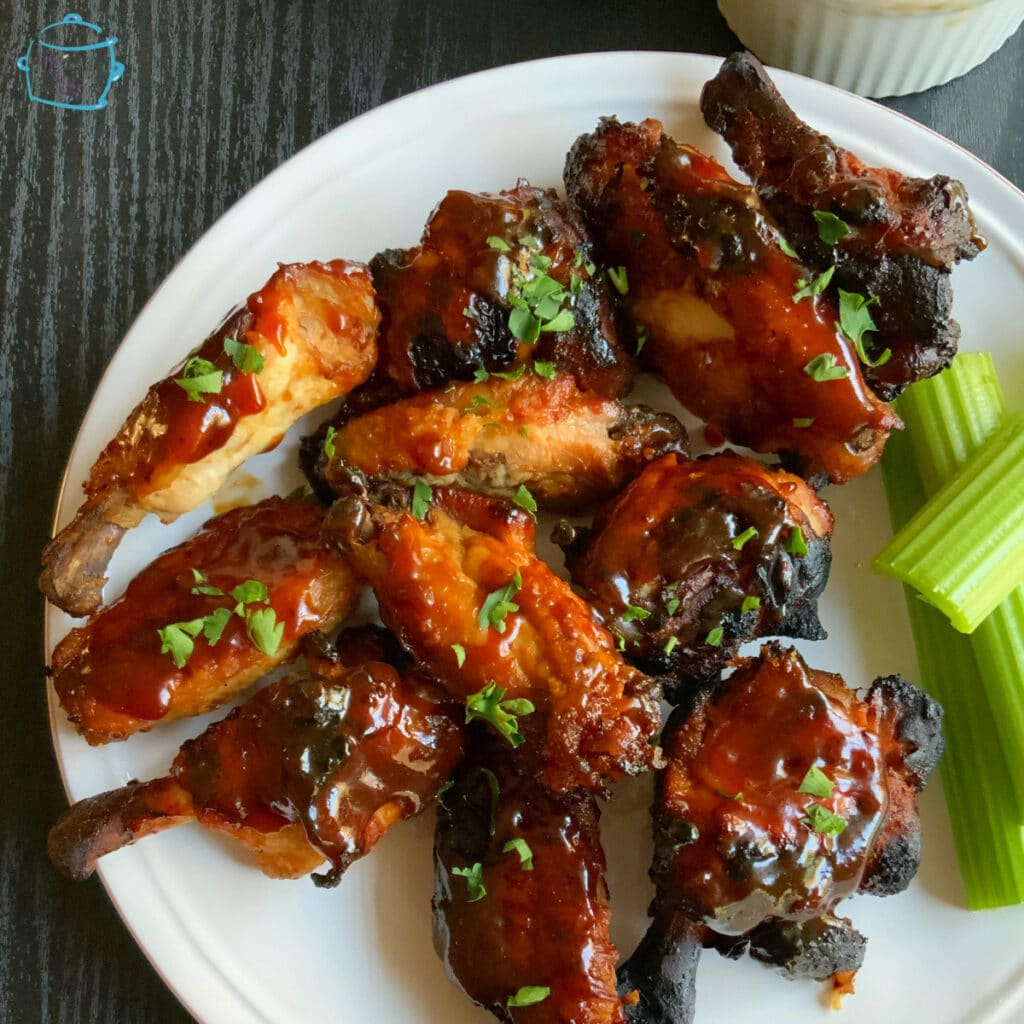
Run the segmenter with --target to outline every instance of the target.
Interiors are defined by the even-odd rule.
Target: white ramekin
[[[764,63],[786,68],[866,96],[891,96],[920,91],[962,75],[987,59],[1024,22],[1024,0],[718,0],[718,6],[732,30]]]

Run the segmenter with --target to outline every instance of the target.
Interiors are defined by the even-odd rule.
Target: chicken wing
[[[500,371],[519,357],[553,361],[577,377],[581,387],[611,397],[629,390],[632,370],[630,357],[619,344],[605,279],[595,271],[586,234],[553,190],[543,190],[521,183],[516,188],[497,194],[450,191],[431,215],[419,246],[408,250],[388,250],[375,257],[370,266],[383,314],[378,372],[354,400],[360,410],[422,390],[440,388],[453,379],[472,379],[477,367]]]
[[[308,451],[317,457],[311,480],[319,493],[329,496],[344,490],[352,469],[410,486],[417,477],[433,484],[453,484],[498,497],[513,498],[523,486],[542,508],[581,510],[617,492],[649,461],[670,451],[686,451],[686,431],[673,416],[641,406],[623,406],[619,401],[580,391],[573,376],[564,372],[544,378],[522,363],[509,379],[480,373],[478,383],[456,383],[442,391],[426,392],[349,420],[331,434],[329,458],[319,437]]]
[[[674,143],[656,120],[626,125],[606,118],[594,133],[579,138],[569,153],[565,172],[568,194],[594,236],[599,259],[612,267],[642,347],[642,358],[692,412],[719,428],[727,439],[762,452],[792,452],[799,458],[806,474],[822,471],[838,483],[864,472],[879,459],[888,433],[900,424],[897,415],[866,386],[855,346],[837,325],[838,314],[805,267],[784,253],[779,235],[765,215],[753,189],[732,180],[720,165],[694,148]]]
[[[193,820],[242,842],[253,852],[262,871],[273,877],[296,877],[311,872],[326,859],[330,872],[313,878],[320,884],[334,884],[353,861],[366,854],[392,825],[425,809],[454,769],[462,753],[461,709],[445,702],[439,691],[415,672],[401,672],[379,659],[384,653],[375,639],[358,630],[341,633],[338,646],[374,659],[358,664],[344,655],[336,662],[316,657],[311,671],[294,674],[266,687],[231,714],[182,746],[168,776],[88,798],[74,805],[51,831],[48,844],[52,862],[70,878],[89,877],[99,857],[155,832]]]
[[[469,754],[439,802],[435,841],[434,944],[453,982],[502,1021],[526,1024],[622,1024],[625,1017],[616,990],[617,951],[609,936],[610,916],[596,800],[586,792],[554,795],[534,778],[517,773],[506,753],[470,730]]]
[[[168,523],[213,496],[233,469],[249,457],[274,447],[297,418],[354,388],[368,377],[376,358],[376,331],[380,316],[365,266],[340,261],[285,265],[168,377],[154,384],[98,458],[85,485],[86,504],[44,550],[40,587],[50,601],[73,615],[88,615],[99,606],[109,561],[123,533],[152,512]]]
[[[941,707],[933,700],[897,676],[876,679],[863,701],[835,674],[810,669],[796,652],[769,644],[757,660],[747,660],[714,690],[703,690],[673,712],[663,735],[667,765],[657,780],[654,810],[655,853],[651,875],[656,887],[652,929],[641,957],[671,948],[661,937],[668,931],[694,936],[734,957],[745,951],[790,975],[824,979],[840,971],[855,971],[863,960],[865,939],[834,912],[839,901],[860,891],[884,896],[907,888],[920,860],[920,831],[915,799],[942,752]],[[626,976],[659,976],[658,965],[640,962],[624,970]]]
[[[701,108],[708,125],[725,138],[738,165],[752,178],[764,203],[802,259],[819,272],[835,267],[828,289],[838,302],[839,289],[878,300],[871,312],[878,329],[872,342],[876,358],[886,349],[891,357],[879,365],[865,367],[865,377],[878,395],[891,399],[908,384],[946,368],[955,354],[961,329],[952,316],[951,268],[956,261],[973,259],[986,243],[979,237],[963,183],[941,175],[926,179],[908,177],[893,169],[867,167],[859,158],[801,121],[786,103],[757,59],[748,53],[734,53],[702,91]]]
[[[315,630],[330,630],[347,615],[359,594],[359,582],[349,563],[323,535],[324,510],[310,503],[273,497],[253,506],[232,510],[208,521],[195,537],[161,555],[132,581],[121,598],[69,633],[55,649],[51,663],[55,691],[72,724],[92,745],[121,739],[169,720],[203,713],[222,705],[277,665],[298,655],[301,637]]]
[[[715,674],[731,659],[741,644],[759,636],[778,635],[820,640],[826,636],[817,617],[816,602],[827,581],[830,564],[831,512],[802,479],[728,451],[696,462],[669,455],[648,466],[624,493],[598,514],[592,531],[581,531],[568,550],[568,568],[631,661],[656,674],[671,673],[683,687]]]
[[[606,781],[648,770],[658,763],[656,737],[660,727],[659,686],[616,655],[611,635],[596,620],[591,608],[533,554],[534,521],[528,514],[500,501],[451,488],[434,488],[431,503],[415,515],[401,507],[409,492],[394,495],[393,508],[354,490],[331,508],[332,526],[344,550],[375,589],[382,618],[420,665],[443,683],[454,698],[466,702],[467,716],[487,719],[516,747],[517,764],[557,792],[582,787],[599,790]]]

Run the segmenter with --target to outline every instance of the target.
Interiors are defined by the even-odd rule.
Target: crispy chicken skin
[[[786,103],[757,59],[748,53],[735,53],[726,59],[717,75],[703,89],[700,107],[709,126],[725,138],[738,165],[752,178],[764,203],[802,259],[819,272],[837,265],[829,290],[837,297],[839,288],[880,299],[872,311],[879,330],[872,343],[876,354],[888,347],[893,355],[883,366],[864,369],[865,376],[878,395],[890,399],[912,381],[933,375],[948,366],[956,350],[961,328],[952,317],[951,266],[962,259],[973,259],[985,244],[978,235],[963,184],[940,174],[929,179],[907,177],[892,169],[867,167],[859,158],[801,121]],[[820,238],[814,211],[836,214],[852,230],[834,246]]]
[[[665,932],[699,937],[735,957],[745,951],[793,976],[826,977],[859,968],[866,942],[848,922],[833,916],[837,902],[859,891],[885,895],[906,889],[917,868],[921,852],[916,797],[942,752],[941,707],[898,676],[876,679],[862,701],[836,674],[810,669],[796,651],[768,644],[757,659],[742,660],[734,673],[713,689],[700,691],[671,714],[663,735],[667,766],[658,776],[653,810],[655,853],[651,874],[656,890],[646,954],[666,949]],[[623,970],[628,975],[660,976],[657,965],[645,962]]]
[[[670,673],[683,687],[717,673],[744,643],[759,636],[779,635],[822,640],[825,635],[817,616],[816,602],[829,577],[832,514],[803,479],[730,452],[694,461],[671,454],[649,465],[629,487],[597,515],[592,531],[581,531],[568,550],[568,568],[610,630],[620,638],[628,659],[656,674]]]
[[[329,495],[345,489],[351,470],[409,485],[418,477],[432,484],[457,484],[467,489],[510,499],[524,485],[542,508],[578,511],[615,494],[649,461],[671,451],[686,451],[686,431],[673,416],[641,406],[624,406],[617,400],[581,391],[572,375],[563,372],[548,380],[523,367],[523,374],[512,381],[494,377],[478,383],[458,383],[440,391],[426,392],[349,420],[333,436],[334,457],[328,458],[320,441],[314,449],[320,456],[313,483],[325,483]]]
[[[166,721],[204,713],[225,703],[276,666],[298,655],[301,638],[314,630],[332,630],[348,613],[360,592],[359,580],[347,561],[323,535],[324,510],[311,503],[273,497],[255,505],[229,511],[208,521],[195,537],[161,555],[131,582],[122,597],[70,632],[55,649],[52,660],[53,683],[61,705],[76,729],[93,745],[121,739]],[[232,613],[215,645],[200,633],[184,666],[177,667],[171,653],[163,653],[159,630],[176,623],[187,623],[235,605],[231,590],[249,580],[256,580],[267,587],[269,604],[258,603],[253,607],[273,609],[277,624],[284,624],[281,639],[274,653],[264,653],[250,637],[244,616]],[[198,586],[220,590],[220,595],[194,592]],[[193,570],[206,577],[199,585]]]
[[[188,361],[152,387],[96,461],[85,485],[86,505],[44,550],[40,587],[49,600],[74,616],[89,614],[99,606],[108,563],[124,531],[138,524],[151,511],[168,523],[213,496],[233,470],[249,457],[274,447],[294,421],[313,409],[347,393],[368,377],[376,359],[376,331],[380,319],[368,271],[362,264],[340,261],[284,265],[192,354],[211,363],[221,375],[219,392],[206,391],[193,400],[179,383]],[[264,361],[260,372],[241,372],[224,346],[230,339],[253,347]]]
[[[450,488],[434,488],[432,503],[420,521],[399,505],[409,494],[404,490],[391,507],[355,490],[332,507],[332,527],[343,549],[375,589],[382,618],[424,670],[440,680],[455,699],[463,701],[493,685],[505,692],[504,700],[529,700],[536,710],[517,717],[522,740],[515,753],[520,770],[533,772],[555,792],[581,787],[600,791],[604,784],[622,776],[647,771],[658,764],[656,737],[660,726],[659,685],[618,657],[610,633],[597,622],[592,609],[534,554],[534,522],[531,516],[501,501]],[[505,599],[496,615],[487,615],[501,597]]]
[[[326,859],[330,871],[313,879],[320,884],[334,884],[351,863],[368,852],[393,824],[421,812],[454,769],[463,751],[459,711],[417,672],[400,671],[378,658],[357,664],[343,653],[337,661],[314,657],[310,671],[293,674],[269,686],[180,749],[168,776],[88,798],[74,805],[49,833],[50,860],[66,875],[80,879],[92,874],[97,858],[163,829],[192,820],[237,839],[253,851],[262,870],[272,877],[297,877],[312,871]],[[373,637],[356,630],[341,633],[339,647],[354,646],[354,654],[384,654]]]
[[[888,433],[900,424],[897,415],[866,386],[855,348],[837,327],[838,314],[826,296],[796,297],[802,279],[814,276],[783,252],[778,233],[763,212],[754,190],[731,179],[720,165],[696,149],[673,142],[655,120],[629,125],[605,118],[594,133],[580,137],[569,152],[565,173],[568,193],[594,237],[600,261],[625,270],[628,291],[623,301],[639,335],[646,340],[641,357],[689,410],[720,429],[727,439],[761,452],[794,452],[806,474],[822,471],[837,483],[866,471],[879,459]]]
[[[472,379],[475,369],[502,370],[519,357],[552,361],[577,377],[581,387],[612,397],[630,390],[632,361],[618,341],[605,277],[589,267],[590,244],[586,234],[555,192],[520,183],[516,188],[496,194],[450,191],[430,216],[419,246],[406,250],[386,250],[372,260],[371,269],[383,315],[379,366],[368,386],[353,399],[360,408],[378,405],[402,395],[443,386],[453,379]],[[571,312],[572,324],[565,330],[545,330],[531,343],[511,333],[510,313],[523,296],[535,297],[525,283],[545,276],[560,285],[566,296],[552,305]]]
[[[440,800],[435,840],[434,945],[453,982],[501,1021],[529,1024],[622,1024],[624,1016],[616,990],[617,951],[609,936],[610,916],[596,800],[586,792],[555,795],[531,776],[518,774],[499,741],[470,727],[469,754]],[[550,989],[545,998],[531,1006],[509,1007],[509,998],[526,986]],[[463,873],[479,867],[484,896]]]

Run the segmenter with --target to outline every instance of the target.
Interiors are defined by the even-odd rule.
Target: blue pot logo
[[[18,58],[17,66],[25,75],[29,98],[36,102],[67,109],[96,110],[104,108],[111,85],[123,76],[125,67],[113,57],[117,37],[105,37],[103,29],[98,25],[84,21],[79,14],[69,13],[60,21],[46,26],[29,43],[25,54]]]

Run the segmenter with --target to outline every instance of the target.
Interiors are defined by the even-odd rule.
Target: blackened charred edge
[[[882,897],[893,895],[905,891],[917,873],[921,859],[921,836],[919,820],[915,817],[903,820],[901,829],[897,834],[887,837],[885,842],[875,849],[869,867],[858,890],[861,893]]]
[[[753,958],[778,969],[789,978],[807,978],[823,981],[838,972],[856,971],[862,966],[868,939],[845,920],[825,915],[808,921],[796,922],[769,920],[749,933],[749,952]]]
[[[943,710],[939,702],[898,675],[876,678],[865,698],[879,709],[881,716],[892,720],[894,737],[903,745],[902,765],[905,773],[920,792],[938,762],[944,749],[942,729]]]
[[[678,916],[668,921],[654,920],[635,951],[618,969],[618,989],[620,997],[625,1000],[636,994],[637,1001],[624,1007],[627,1024],[692,1024],[696,1007],[696,973],[701,953],[700,928],[685,918]]]

